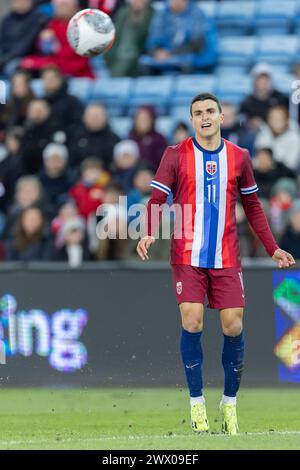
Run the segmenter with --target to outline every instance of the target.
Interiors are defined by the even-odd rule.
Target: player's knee
[[[189,318],[183,318],[182,323],[183,328],[187,331],[191,333],[196,333],[202,331],[203,327],[203,323],[201,320],[191,317],[187,317]]]
[[[223,333],[227,336],[232,336],[234,337],[239,335],[242,331],[243,325],[242,327],[242,322],[239,320],[235,320],[235,321],[225,324],[223,324],[222,330],[223,328]]]

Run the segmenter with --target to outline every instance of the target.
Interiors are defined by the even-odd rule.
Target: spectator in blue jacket
[[[183,72],[191,72],[194,70],[204,69],[208,70],[215,64],[217,55],[217,40],[215,27],[206,17],[202,10],[191,0],[167,0],[166,5],[159,11],[155,15],[152,20],[147,41],[147,47],[148,55],[142,56],[140,60],[141,70],[146,73],[158,73],[171,70],[179,70]]]

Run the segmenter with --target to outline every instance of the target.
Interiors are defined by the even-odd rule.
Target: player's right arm
[[[161,218],[161,208],[166,201],[168,196],[174,189],[177,178],[177,168],[178,160],[177,145],[166,149],[161,160],[159,167],[151,183],[152,190],[151,197],[147,205],[146,222],[146,234],[139,242],[136,249],[139,256],[144,261],[149,259],[148,250],[155,241]]]

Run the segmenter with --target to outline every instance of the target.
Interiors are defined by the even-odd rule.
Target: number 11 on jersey
[[[208,199],[209,203],[216,203],[216,185],[214,184],[209,184],[207,185],[208,193]]]

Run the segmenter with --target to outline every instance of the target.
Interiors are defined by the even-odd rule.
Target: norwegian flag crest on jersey
[[[206,172],[210,174],[210,175],[214,175],[217,171],[217,162],[213,161],[207,161],[206,164]]]

